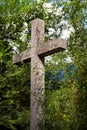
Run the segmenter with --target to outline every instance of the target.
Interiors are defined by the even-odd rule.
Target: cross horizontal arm
[[[42,57],[43,57],[59,52],[65,50],[67,48],[67,44],[65,40],[60,38],[58,39],[56,39],[49,41],[46,43],[39,44],[37,48],[37,54]],[[14,64],[18,64],[18,63],[23,61],[24,62],[29,62],[31,58],[31,50],[33,48],[28,49],[24,51],[19,54],[14,55],[13,58],[13,62]]]

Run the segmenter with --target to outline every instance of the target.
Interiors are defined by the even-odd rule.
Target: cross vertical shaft
[[[39,57],[38,54],[37,50],[39,43],[42,44],[44,39],[44,22],[42,20],[38,19],[32,21],[32,30],[31,39],[32,43],[31,52],[31,99],[30,103],[31,101],[30,108],[30,130],[43,130],[44,128],[44,118],[43,114],[44,98],[45,82],[45,76],[44,61],[44,57],[42,58]]]

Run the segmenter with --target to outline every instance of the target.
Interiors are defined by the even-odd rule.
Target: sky
[[[64,29],[60,37],[66,39],[67,39],[71,36],[70,35],[74,30],[72,26],[70,25],[68,21],[64,20],[60,23],[62,24],[62,23],[66,25],[67,27],[68,28]],[[51,8],[52,10],[52,4],[50,3],[46,3],[45,2],[44,7],[47,11],[48,12],[52,12]],[[58,9],[55,13],[58,15],[62,15],[62,7],[58,8]],[[55,31],[51,28],[49,28],[49,32],[50,34]]]

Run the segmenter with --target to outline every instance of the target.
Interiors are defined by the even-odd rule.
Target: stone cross
[[[60,38],[58,39],[51,40],[46,43],[42,42],[44,41],[44,21],[41,21],[43,20],[36,18],[38,19],[33,20],[32,22],[31,39],[31,44],[32,42],[31,48],[28,49],[18,54],[15,54],[13,57],[13,63],[16,64],[17,64],[23,61],[23,62],[27,62],[31,61],[31,90],[30,107],[30,130],[44,130],[44,114],[43,109],[44,105],[44,101],[45,83],[45,72],[44,61],[44,57],[55,53],[60,51],[65,50],[67,45],[65,40]]]

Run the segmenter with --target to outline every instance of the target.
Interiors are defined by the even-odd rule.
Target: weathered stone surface
[[[44,23],[43,21],[39,19],[36,19],[32,21],[32,30],[31,39],[32,43],[31,48],[24,51],[18,55],[19,54],[14,55],[13,58],[13,63],[16,64],[20,63],[21,62],[27,62],[31,61],[31,94],[30,114],[30,130],[44,130],[44,115],[43,111],[44,105],[44,101],[45,83],[45,76],[44,61],[44,57],[52,54],[66,49],[67,45],[65,40],[63,39],[56,39],[46,42],[48,43],[43,43],[44,37]]]
[[[12,60],[13,64],[18,64],[20,62],[30,62],[31,58],[31,49],[30,48],[18,54],[16,54],[14,55]]]
[[[44,118],[43,110],[44,104],[43,106],[44,102],[44,98],[45,82],[45,76],[44,72],[45,74],[44,65],[44,58],[40,58],[38,55],[38,53],[37,48],[38,44],[43,43],[44,37],[44,22],[41,20],[37,19],[33,21],[32,22],[32,31],[31,38],[32,36],[31,42],[32,40],[31,59],[31,101],[30,112],[31,110],[30,117],[30,130],[43,130],[44,128]]]
[[[39,45],[37,49],[38,51],[38,55],[41,56],[45,57],[46,56],[59,52],[65,50],[67,47],[66,41],[63,39],[60,38],[58,39],[51,40],[46,43],[40,44]]]

